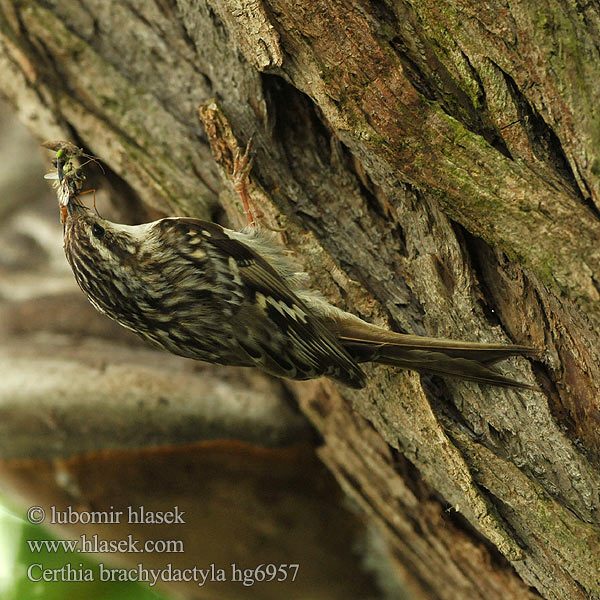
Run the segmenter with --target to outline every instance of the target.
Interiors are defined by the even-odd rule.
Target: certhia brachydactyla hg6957
[[[80,287],[94,306],[100,311],[153,344],[174,354],[224,365],[253,366],[276,376],[302,380],[327,376],[359,389],[365,385],[365,375],[359,364],[370,361],[437,375],[453,376],[481,383],[536,390],[537,386],[514,381],[488,366],[509,356],[534,354],[538,351],[528,346],[466,342],[399,334],[368,323],[329,304],[321,295],[305,288],[294,261],[257,226],[238,232],[195,218],[174,217],[134,226],[118,224],[105,220],[84,206],[80,199],[83,176],[73,159],[87,155],[68,142],[52,142],[44,145],[57,151],[55,179],[64,232],[64,251]]]

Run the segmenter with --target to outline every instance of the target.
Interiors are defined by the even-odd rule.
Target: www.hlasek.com
[[[170,563],[161,568],[147,568],[141,563],[132,568],[110,568],[101,563],[92,567],[85,567],[80,562],[77,567],[68,562],[58,568],[45,568],[41,562],[33,562],[27,569],[28,580],[39,582],[82,582],[91,581],[114,582],[146,582],[152,587],[159,582],[195,582],[201,587],[208,583],[221,582],[234,582],[249,587],[256,583],[295,581],[299,570],[299,563],[283,564],[265,563],[249,568],[242,568],[233,563],[227,568],[219,568],[213,563],[204,568],[196,566],[188,568],[177,567]],[[167,511],[151,511],[142,506],[118,510],[111,506],[105,511],[78,511],[69,506],[59,511],[52,505],[48,511],[39,506],[31,506],[27,512],[27,518],[31,523],[40,524],[48,519],[51,524],[91,524],[102,525],[126,522],[132,524],[185,524],[184,513],[176,506]],[[91,535],[81,534],[78,539],[62,540],[26,540],[30,552],[38,554],[42,552],[92,553],[96,554],[111,553],[184,553],[183,540],[138,540],[132,534],[120,539],[105,539],[96,534]]]
[[[240,583],[244,586],[250,587],[257,583],[295,581],[299,570],[299,564],[261,564],[252,568],[240,568],[233,562],[228,569],[215,567],[212,563],[204,569],[196,566],[189,568],[181,568],[175,567],[170,563],[161,569],[145,568],[141,563],[132,568],[108,568],[101,562],[93,568],[89,567],[83,567],[82,563],[75,567],[68,563],[59,568],[45,569],[41,563],[35,563],[28,566],[27,575],[29,580],[37,582],[89,582],[93,581],[110,582],[137,582],[148,583],[151,588],[159,582],[196,582],[200,588],[208,583],[221,582],[228,582]]]

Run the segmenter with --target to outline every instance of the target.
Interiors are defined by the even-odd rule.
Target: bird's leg
[[[249,176],[253,165],[253,160],[250,155],[252,139],[250,139],[243,154],[238,147],[235,154],[232,177],[235,189],[242,201],[246,217],[250,226],[255,228],[256,224],[255,216],[259,218],[264,216],[256,207],[251,199],[247,188],[249,180]]]

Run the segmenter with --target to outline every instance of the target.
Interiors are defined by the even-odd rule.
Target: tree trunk
[[[600,163],[597,156],[600,143],[600,13],[597,3],[459,2],[220,0],[20,1],[0,2],[0,80],[3,93],[38,139],[70,139],[106,163],[114,203],[128,219],[150,214],[187,215],[243,223],[229,173],[233,152],[252,136],[254,152],[251,192],[269,226],[283,228],[285,244],[299,255],[315,286],[337,305],[375,323],[410,333],[467,340],[525,343],[544,349],[539,360],[514,359],[501,364],[503,374],[540,385],[544,393],[497,388],[370,366],[368,388],[354,392],[326,380],[284,383],[322,438],[319,455],[345,491],[384,538],[395,569],[387,571],[386,581],[401,580],[410,598],[600,598]]]

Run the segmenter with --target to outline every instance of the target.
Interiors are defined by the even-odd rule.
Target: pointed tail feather
[[[449,357],[439,352],[422,351],[409,351],[407,357],[402,358],[382,357],[378,362],[392,366],[411,369],[436,375],[455,377],[477,382],[506,387],[513,387],[541,391],[538,386],[520,382],[504,376],[482,363],[469,359]]]
[[[365,323],[345,322],[339,331],[339,336],[343,343],[367,343],[383,345],[387,344],[399,348],[429,350],[438,350],[449,356],[474,360],[483,363],[492,363],[514,355],[539,355],[539,350],[529,346],[521,345],[480,343],[402,334],[384,329]]]
[[[488,366],[496,361],[515,355],[534,355],[540,352],[530,346],[475,343],[407,335],[381,329],[374,326],[351,323],[340,332],[339,338],[343,346],[357,362],[374,362],[434,374],[461,378],[481,383],[507,387],[514,387],[539,391],[537,386],[516,381],[502,375]]]

